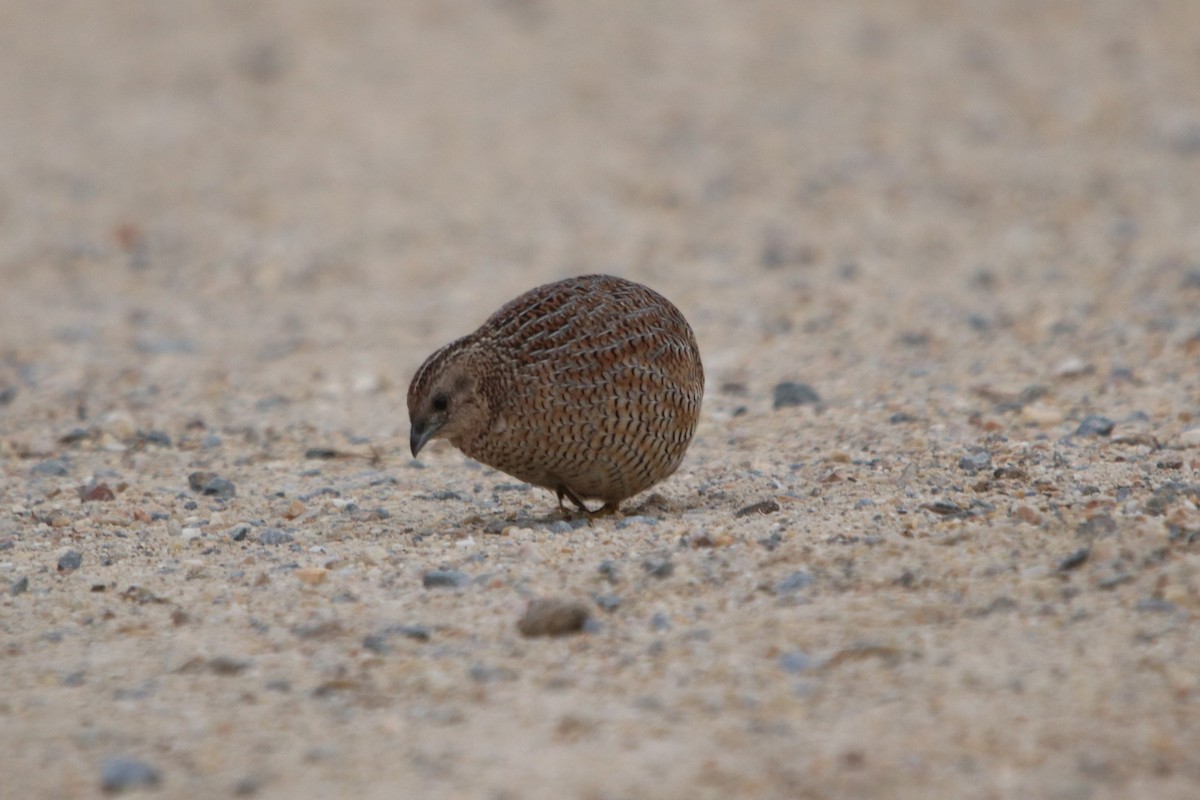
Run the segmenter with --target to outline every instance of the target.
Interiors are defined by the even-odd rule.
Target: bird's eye
[[[449,403],[448,397],[444,394],[437,394],[432,401],[432,407],[435,411],[442,412],[447,410]]]

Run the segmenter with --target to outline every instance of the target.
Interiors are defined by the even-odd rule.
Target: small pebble
[[[594,597],[594,600],[599,608],[606,612],[611,613],[617,610],[621,606],[621,601],[619,596],[612,594],[602,594]]]
[[[68,464],[64,459],[52,458],[37,463],[31,468],[31,472],[36,475],[57,476],[65,476],[69,474],[69,468]]]
[[[643,567],[648,574],[652,577],[663,579],[672,575],[674,570],[673,564],[669,558],[648,558],[643,563]]]
[[[811,669],[817,666],[817,660],[810,656],[800,651],[790,651],[783,654],[779,657],[779,667],[789,674],[797,674]]]
[[[244,541],[251,530],[249,525],[243,523],[234,526],[226,531],[225,534],[234,541]]]
[[[792,594],[808,587],[813,583],[813,577],[807,572],[800,570],[793,573],[776,584],[774,588],[775,594],[780,595]]]
[[[27,591],[29,586],[29,581],[28,576],[21,576],[15,580],[10,584],[9,591],[10,595],[15,596],[19,595]]]
[[[656,518],[643,515],[632,515],[620,520],[616,523],[616,529],[624,529],[636,525],[644,525],[653,526],[658,524],[658,519]]]
[[[233,483],[211,472],[194,472],[189,475],[188,480],[191,489],[207,496],[215,496],[221,498],[231,498],[236,496],[236,489]]]
[[[961,457],[958,463],[959,468],[971,474],[991,468],[991,454],[985,451],[977,451]]]
[[[93,482],[79,488],[80,502],[103,502],[115,500],[115,494],[108,484],[103,482]]]
[[[1039,403],[1033,403],[1021,406],[1020,417],[1027,422],[1037,425],[1053,425],[1062,422],[1065,416],[1061,410]]]
[[[471,578],[467,573],[456,570],[433,570],[424,574],[422,580],[424,588],[463,588],[469,586],[471,582]]]
[[[104,792],[117,793],[135,789],[157,787],[161,782],[161,773],[155,768],[138,759],[127,757],[114,757],[103,759],[101,785]]]
[[[1070,357],[1059,364],[1054,370],[1055,377],[1062,378],[1071,378],[1078,377],[1093,371],[1093,367],[1077,357]]]
[[[271,545],[279,545],[294,541],[294,537],[292,533],[276,528],[264,528],[258,535],[258,540],[260,544]]]
[[[1185,447],[1200,447],[1200,427],[1182,431],[1179,436],[1179,443]]]
[[[1082,536],[1095,537],[1114,533],[1117,529],[1117,523],[1112,517],[1106,514],[1097,514],[1090,517],[1085,521],[1079,524],[1077,529],[1077,533]]]
[[[314,586],[319,585],[325,581],[329,573],[328,569],[320,567],[307,567],[295,570],[294,575],[303,583]]]
[[[773,394],[773,407],[777,409],[785,407],[806,405],[820,403],[820,398],[816,391],[808,384],[792,382],[781,382],[774,387]]]
[[[581,631],[589,617],[589,611],[584,605],[575,601],[555,598],[544,598],[531,601],[528,608],[517,624],[518,629],[525,637],[561,636]]]
[[[1065,572],[1073,570],[1083,565],[1088,559],[1091,552],[1090,547],[1083,547],[1059,561],[1057,568],[1058,572]]]
[[[1075,432],[1075,436],[1101,436],[1106,437],[1110,435],[1114,427],[1115,423],[1111,420],[1103,416],[1097,415],[1089,415],[1083,419]]]
[[[252,662],[245,659],[240,659],[229,656],[216,656],[208,661],[207,665],[210,671],[217,675],[226,676],[232,676],[240,674],[250,667]]]
[[[606,559],[599,564],[598,568],[598,572],[611,584],[615,585],[620,581],[619,570],[615,562]]]
[[[653,630],[660,632],[670,630],[672,626],[669,618],[664,612],[655,612],[650,619],[650,625]]]
[[[57,568],[59,572],[71,572],[79,568],[82,563],[82,558],[81,554],[73,550],[69,550],[59,556],[57,563]]]

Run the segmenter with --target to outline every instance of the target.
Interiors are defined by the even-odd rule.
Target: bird
[[[704,391],[704,374],[696,337],[682,313],[661,294],[637,282],[595,273],[540,285],[503,305],[476,330],[432,352],[415,373],[407,393],[411,451],[414,459],[431,440],[446,439],[470,458],[529,484],[554,491],[565,515],[564,498],[589,517],[618,512],[620,503],[669,477],[679,467],[696,430]],[[599,508],[588,508],[587,500],[602,502]]]

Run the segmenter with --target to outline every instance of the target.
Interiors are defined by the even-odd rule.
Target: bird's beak
[[[412,455],[415,459],[425,445],[433,436],[440,426],[430,424],[419,420],[413,422],[410,432],[410,447]]]

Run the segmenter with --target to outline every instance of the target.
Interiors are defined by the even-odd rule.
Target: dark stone
[[[576,601],[550,598],[532,600],[525,613],[517,623],[518,630],[526,637],[561,636],[582,631],[590,616],[588,608]]]
[[[294,541],[293,533],[277,528],[266,528],[258,533],[258,543],[266,545],[280,545]]]
[[[240,674],[250,667],[252,662],[248,660],[234,658],[229,656],[218,656],[208,660],[208,667],[214,674],[224,676],[234,676]]]
[[[82,558],[81,554],[73,550],[69,550],[59,556],[57,563],[57,568],[59,572],[71,572],[79,568],[82,563]]]
[[[1098,415],[1089,415],[1083,419],[1075,432],[1075,436],[1100,436],[1107,437],[1112,433],[1115,423],[1111,420],[1105,417]]]
[[[119,756],[104,759],[102,766],[101,788],[107,793],[120,793],[129,790],[158,787],[161,782],[161,774],[159,770],[135,758]]]
[[[15,596],[19,595],[27,591],[29,586],[29,580],[27,576],[21,576],[15,580],[10,584],[9,591],[10,595]]]
[[[1084,564],[1090,556],[1090,547],[1084,547],[1072,553],[1061,560],[1057,566],[1058,572],[1067,572],[1076,569]]]
[[[774,588],[775,594],[780,595],[792,594],[808,587],[813,583],[813,578],[811,574],[801,570],[793,573],[776,584]]]
[[[789,382],[781,382],[774,387],[773,394],[773,407],[777,409],[787,407],[820,403],[820,397],[812,387],[805,383]]]
[[[615,585],[620,580],[618,567],[615,562],[608,560],[603,560],[598,568],[598,572],[611,584]]]
[[[818,666],[817,660],[810,656],[800,651],[789,651],[779,656],[779,667],[789,674],[796,674],[810,670]]]
[[[432,570],[424,574],[422,580],[424,588],[464,588],[470,585],[472,579],[467,573],[456,570]]]
[[[1115,533],[1117,529],[1117,523],[1112,517],[1106,514],[1095,514],[1079,524],[1077,528],[1077,533],[1082,536],[1095,537]]]
[[[36,475],[55,476],[61,477],[69,474],[69,463],[64,459],[56,458],[52,458],[37,463],[31,468],[31,472]]]
[[[188,480],[190,488],[207,496],[216,496],[220,498],[233,498],[236,494],[236,489],[233,483],[211,472],[201,472],[190,473]]]
[[[959,468],[971,474],[973,474],[979,471],[989,469],[991,465],[991,458],[990,453],[983,451],[977,451],[961,457],[958,463]]]
[[[647,558],[643,563],[643,567],[648,574],[652,577],[663,579],[673,574],[673,564],[669,558]]]
[[[599,608],[607,613],[611,613],[617,610],[621,604],[621,600],[619,596],[612,594],[602,594],[594,597],[594,600]]]

